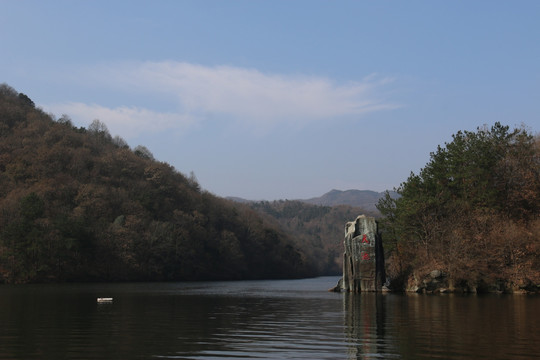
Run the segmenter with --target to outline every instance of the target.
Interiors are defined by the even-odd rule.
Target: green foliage
[[[96,119],[88,129],[74,127],[66,114],[57,121],[33,106],[31,100],[6,85],[0,85],[0,281],[14,283],[53,281],[191,280],[214,279],[244,279],[309,276],[314,274],[305,262],[305,256],[287,235],[246,206],[240,206],[201,190],[193,173],[187,178],[168,164],[155,161],[149,150],[141,146],[131,151],[120,137],[111,137],[104,123]]]
[[[475,132],[461,131],[454,135],[451,142],[433,152],[427,165],[417,174],[413,174],[396,190],[401,196],[393,200],[389,195],[379,201],[378,208],[384,217],[385,240],[391,244],[385,248],[394,250],[395,274],[418,270],[422,267],[442,268],[457,281],[476,282],[480,276],[495,276],[494,272],[498,270],[500,276],[506,276],[513,271],[518,271],[516,266],[509,267],[493,261],[485,261],[495,253],[499,254],[500,259],[504,258],[496,248],[502,248],[505,244],[496,244],[492,241],[488,242],[501,223],[510,226],[516,225],[520,232],[527,233],[536,226],[540,212],[540,156],[537,140],[523,128],[511,130],[497,122],[492,128],[482,127]],[[538,270],[522,264],[529,262],[529,255],[524,255],[520,264],[521,276],[538,276]],[[498,241],[505,242],[498,236]]]

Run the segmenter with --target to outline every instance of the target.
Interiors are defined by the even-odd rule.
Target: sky
[[[194,173],[202,188],[221,197],[232,196],[255,200],[304,199],[320,196],[333,189],[392,190],[426,165],[433,150],[451,140],[454,133],[500,122],[513,128],[524,126],[535,135],[540,129],[540,1],[427,1],[344,1],[296,0],[204,1],[0,0],[0,81],[29,96],[41,108],[57,117],[67,114],[75,125],[87,127],[95,118],[106,124],[112,136],[120,136],[133,148],[139,145],[147,147],[158,161],[167,162],[186,175]]]

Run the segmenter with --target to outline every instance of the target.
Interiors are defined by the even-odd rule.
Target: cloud
[[[228,115],[232,117],[253,122],[278,122],[294,120],[305,121],[351,115],[361,115],[366,113],[396,107],[382,100],[379,93],[382,87],[390,81],[388,78],[378,79],[373,75],[361,81],[338,84],[326,78],[315,77],[266,74],[256,70],[227,66],[210,67],[182,62],[145,62],[125,67],[116,80],[120,82],[141,89],[150,89],[176,95],[178,100],[186,111]],[[108,78],[115,77],[110,72]]]
[[[125,133],[128,125],[131,133],[170,128],[185,128],[207,118],[232,120],[251,125],[256,129],[267,128],[280,124],[303,126],[313,121],[333,121],[337,118],[347,116],[361,116],[371,112],[397,108],[385,98],[384,91],[392,79],[371,75],[359,81],[341,83],[322,77],[262,73],[258,70],[229,66],[205,66],[183,62],[164,61],[160,62],[124,62],[98,66],[85,70],[86,75],[80,78],[86,85],[91,84],[116,93],[111,95],[111,99],[135,96],[138,100],[136,104],[147,108],[122,106],[114,108],[76,103],[52,106],[56,113],[60,109],[69,115],[100,119],[113,128],[117,126]],[[156,103],[162,104],[167,101],[167,108],[172,112],[166,113],[148,109],[159,107]]]
[[[171,113],[161,113],[142,108],[121,106],[116,108],[110,108],[94,104],[90,105],[76,102],[61,104],[54,104],[46,106],[46,110],[56,114],[67,114],[79,124],[83,126],[88,126],[94,119],[98,119],[104,122],[113,136],[117,134],[122,134],[122,137],[131,138],[143,133],[150,132],[157,132],[173,128],[186,128],[196,121],[187,115]]]

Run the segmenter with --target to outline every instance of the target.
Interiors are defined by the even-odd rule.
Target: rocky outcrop
[[[519,282],[513,283],[501,280],[494,280],[488,281],[481,279],[475,282],[461,280],[456,282],[449,277],[447,273],[437,269],[426,273],[420,274],[412,272],[406,282],[405,287],[405,292],[425,293],[429,294],[442,293],[512,293],[516,294],[525,293],[536,293],[540,292],[540,286],[534,284],[531,280],[527,279],[520,280]]]
[[[352,222],[348,222],[345,227],[345,233],[344,246],[345,250],[343,260],[343,277],[339,285],[340,290],[349,292],[378,291],[382,291],[385,280],[384,255],[382,241],[375,218],[361,215]]]
[[[424,293],[437,293],[454,292],[454,287],[449,282],[446,274],[439,270],[433,270],[430,272],[422,276],[418,276],[414,273],[409,277],[405,286],[405,291],[409,292]]]

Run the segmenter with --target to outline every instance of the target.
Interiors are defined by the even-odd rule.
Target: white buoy
[[[102,297],[98,298],[97,297],[97,302],[100,303],[112,302],[113,300],[113,298],[109,298]]]

